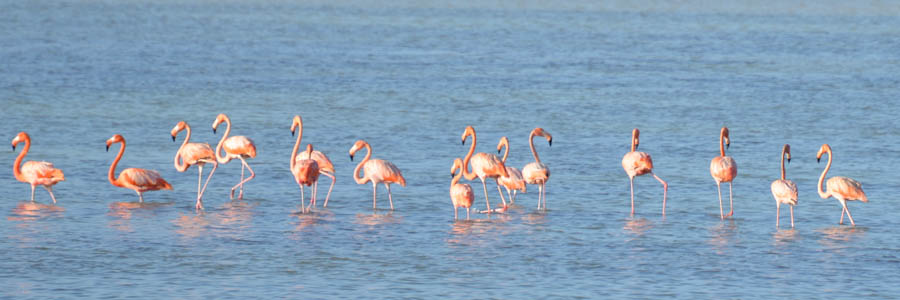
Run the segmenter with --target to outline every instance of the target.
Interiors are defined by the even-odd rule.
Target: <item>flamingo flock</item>
[[[453,159],[451,167],[450,197],[456,220],[459,207],[465,208],[468,220],[475,196],[471,185],[459,182],[464,178],[473,182],[477,177],[482,183],[486,209],[478,212],[490,214],[506,212],[510,205],[515,204],[518,192],[526,193],[528,185],[537,185],[537,210],[547,211],[546,186],[551,174],[549,166],[541,161],[534,144],[535,137],[543,137],[552,148],[552,135],[541,127],[534,128],[529,135],[528,140],[533,160],[520,169],[506,165],[510,150],[509,137],[502,136],[496,148],[498,154],[503,153],[502,158],[490,153],[476,152],[477,136],[473,126],[466,126],[461,137],[462,146],[471,138],[468,150],[463,157]],[[230,136],[232,122],[226,114],[219,114],[212,125],[214,134],[221,123],[227,124],[225,131],[215,148],[206,143],[191,142],[191,127],[184,121],[178,122],[170,132],[173,143],[180,132],[185,131],[184,139],[174,156],[174,168],[179,172],[186,172],[192,165],[198,168],[196,210],[203,210],[203,196],[218,166],[236,159],[241,161],[241,180],[230,189],[230,198],[235,199],[234,192],[238,191],[237,199],[243,199],[244,185],[255,177],[255,173],[246,160],[257,156],[257,146],[250,138],[243,136]],[[323,206],[327,206],[337,176],[331,160],[323,153],[314,149],[314,144],[309,144],[300,152],[303,135],[303,119],[297,114],[292,120],[291,133],[296,138],[289,161],[289,169],[300,189],[300,204],[302,213],[307,213],[317,206],[318,179],[320,175],[331,178],[331,182]],[[353,171],[353,179],[358,184],[372,183],[372,208],[377,209],[377,186],[382,183],[387,191],[390,209],[394,209],[391,185],[396,183],[406,188],[406,180],[399,168],[390,161],[372,158],[373,150],[369,143],[361,139],[353,143],[349,151],[350,161],[359,150],[365,150],[366,154]],[[65,179],[62,171],[49,162],[23,161],[31,147],[31,136],[21,131],[12,141],[13,151],[21,143],[25,144],[13,163],[13,173],[16,180],[31,184],[31,201],[34,202],[34,191],[37,186],[43,186],[56,204],[53,186]],[[155,170],[128,168],[116,174],[116,169],[124,154],[126,146],[125,137],[115,134],[106,141],[106,151],[116,142],[121,145],[109,168],[108,179],[113,186],[134,190],[143,204],[143,193],[158,190],[173,190],[172,186]],[[722,126],[719,136],[719,155],[710,160],[710,173],[717,186],[721,220],[734,215],[733,182],[737,175],[737,165],[734,159],[724,153],[730,146],[729,128]],[[850,178],[838,176],[829,178],[826,185],[825,178],[832,164],[832,148],[824,143],[817,153],[817,160],[828,154],[827,163],[818,180],[817,192],[822,199],[833,197],[838,200],[842,208],[839,224],[843,224],[844,213],[855,227],[846,201],[869,202],[860,183]],[[637,151],[640,143],[640,130],[636,128],[632,130],[631,149],[622,157],[622,166],[629,179],[631,190],[631,215],[635,215],[634,178],[649,174],[663,185],[662,215],[665,216],[668,184],[653,172],[653,162],[649,153]],[[798,203],[798,189],[796,183],[786,178],[785,163],[791,160],[790,145],[784,144],[781,155],[781,177],[771,183],[771,192],[776,201],[776,229],[780,224],[780,208],[782,204],[790,205],[791,227],[795,227],[793,209]],[[502,205],[492,209],[487,190],[487,179],[494,179]],[[724,213],[721,183],[729,183],[729,213]],[[203,168],[208,164],[213,165],[203,183]],[[305,200],[305,187],[310,187],[309,202]],[[506,189],[506,199],[500,186]],[[246,178],[245,169],[251,173]]]

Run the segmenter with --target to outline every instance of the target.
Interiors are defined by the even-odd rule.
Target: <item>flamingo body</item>
[[[223,144],[223,148],[228,155],[233,156],[239,156],[245,158],[256,158],[256,149],[255,145],[251,139],[245,136],[230,136],[225,140]]]
[[[333,174],[335,172],[333,164],[329,158],[325,154],[318,150],[314,150],[311,155],[306,152],[298,153],[296,160],[306,159],[310,159],[310,155],[314,161],[318,164],[320,172],[328,172]]]
[[[522,170],[523,176],[527,184],[538,185],[545,184],[548,180],[550,176],[550,171],[548,167],[544,164],[539,162],[532,162],[525,165]]]
[[[404,187],[406,186],[406,181],[401,172],[395,165],[387,161],[379,159],[370,159],[372,154],[372,148],[365,140],[357,140],[349,151],[349,155],[352,162],[355,153],[364,147],[367,151],[367,154],[354,170],[353,178],[359,184],[364,184],[371,181],[373,188],[373,209],[377,209],[376,202],[376,192],[377,184],[382,183],[384,184],[388,192],[391,209],[393,210],[392,197],[390,188],[390,184],[397,183]],[[361,178],[359,173],[362,168],[363,175]]]
[[[205,162],[200,160],[215,160],[214,152],[210,145],[206,143],[198,143],[192,142],[184,145],[182,149],[178,151],[178,153],[184,162],[184,163],[188,165],[205,164]]]
[[[15,178],[19,181],[31,184],[31,201],[34,201],[34,188],[39,185],[44,187],[50,195],[54,203],[56,203],[55,197],[52,191],[52,186],[65,179],[63,172],[59,169],[55,168],[52,163],[44,161],[28,161],[23,164],[22,161],[30,149],[31,143],[30,136],[24,132],[20,132],[12,141],[13,151],[18,143],[25,143],[24,147],[16,159],[13,166],[13,173]]]
[[[467,220],[469,217],[469,211],[474,201],[474,193],[471,185],[457,183],[463,175],[461,171],[458,175],[456,172],[458,169],[462,168],[463,164],[461,158],[456,158],[451,169],[451,177],[452,175],[450,190],[451,201],[454,207],[454,214],[455,218],[458,218],[458,208],[463,206],[466,210]]]
[[[121,171],[116,181],[117,186],[134,190],[141,193],[148,191],[163,190],[172,190],[172,186],[162,178],[160,174],[157,171],[137,168],[128,168]]]
[[[790,180],[784,180],[780,179],[772,182],[771,187],[772,194],[778,204],[798,205],[798,192],[796,184]]]
[[[827,188],[823,190],[823,183],[832,163],[833,156],[831,147],[827,144],[823,144],[817,154],[817,161],[826,153],[829,155],[827,164],[819,178],[817,191],[820,197],[824,199],[831,197],[836,198],[842,206],[841,218],[839,224],[843,224],[843,216],[845,212],[854,227],[855,223],[850,213],[850,211],[846,203],[848,201],[855,201],[868,202],[867,196],[863,190],[861,184],[857,181],[846,177],[838,176],[831,177],[827,181]]]
[[[520,170],[514,167],[506,166],[506,169],[508,176],[499,177],[499,182],[505,189],[525,192],[527,191],[526,184],[523,174]]]
[[[710,173],[713,178],[719,183],[724,182],[732,182],[737,174],[737,166],[735,161],[732,157],[728,156],[720,156],[712,158],[710,165]]]
[[[633,177],[643,175],[652,172],[653,164],[650,155],[644,152],[633,151],[625,154],[623,158],[622,163],[623,168],[626,172],[629,177]]]

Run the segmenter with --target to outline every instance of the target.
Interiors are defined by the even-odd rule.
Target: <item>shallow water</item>
[[[898,294],[897,183],[890,174],[900,165],[897,120],[900,8],[877,2],[802,2],[715,4],[688,1],[683,6],[650,2],[572,2],[553,7],[531,2],[462,4],[452,2],[376,4],[363,1],[336,3],[261,1],[0,1],[0,96],[5,114],[0,129],[11,140],[19,130],[30,132],[34,143],[27,159],[52,161],[68,178],[54,188],[59,203],[53,206],[44,190],[36,191],[37,204],[28,203],[29,189],[8,172],[0,172],[0,237],[0,295],[17,298],[147,296],[166,298],[331,297],[562,298],[619,297],[748,298],[890,297]],[[537,189],[531,186],[508,214],[454,222],[448,194],[450,162],[468,151],[458,141],[466,125],[476,126],[479,151],[492,152],[501,135],[511,137],[510,164],[520,168],[531,161],[526,136],[537,125],[554,135],[553,147],[538,139],[535,146],[553,172],[548,187],[548,212],[536,212]],[[209,127],[218,112],[231,115],[234,134],[252,137],[260,154],[249,162],[258,176],[246,185],[245,200],[229,201],[229,187],[240,179],[239,163],[220,166],[205,196],[206,211],[194,212],[196,168],[178,174],[171,160],[179,144],[171,142],[168,131],[181,119],[194,126],[193,141],[217,142]],[[299,191],[287,167],[293,141],[288,128],[295,113],[305,117],[304,140],[330,156],[339,174],[329,207],[299,215]],[[371,210],[371,186],[354,184],[346,150],[360,137],[372,143],[376,157],[393,161],[402,171],[410,185],[392,188],[396,210]],[[849,203],[858,227],[838,226],[839,202],[816,197],[815,185],[823,166],[813,159],[821,143],[830,143],[836,153],[831,175],[849,176],[863,183],[870,203]],[[176,189],[146,194],[143,206],[132,191],[111,186],[105,176],[115,151],[104,152],[104,141],[119,132],[129,143],[120,167],[156,168]],[[708,172],[709,160],[717,154],[718,131],[725,124],[732,130],[729,154],[738,161],[734,219],[719,220],[715,185]],[[640,149],[653,155],[657,175],[670,182],[667,217],[660,216],[661,188],[654,179],[636,179],[636,217],[629,217],[629,184],[620,164],[635,126],[642,130]],[[780,231],[774,227],[775,207],[768,185],[779,176],[778,156],[783,143],[791,143],[793,158],[786,172],[801,190],[793,230],[784,208]],[[479,210],[485,206],[480,185],[472,181]],[[379,186],[379,208],[387,208],[385,191]],[[492,204],[499,200],[493,185],[487,185]]]

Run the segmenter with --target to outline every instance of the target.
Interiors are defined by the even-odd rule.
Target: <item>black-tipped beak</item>
[[[107,153],[109,149],[109,145],[106,145],[106,151]]]
[[[451,172],[451,178],[455,177],[455,174]]]
[[[500,148],[499,150],[498,148],[497,153],[500,154],[501,152]]]
[[[791,159],[789,158],[788,157],[787,162],[790,163]]]
[[[551,138],[548,142],[550,147],[551,146],[552,148],[552,139]]]
[[[355,157],[353,155],[349,155],[351,161],[353,161],[353,157]]]
[[[292,138],[295,134],[295,132],[293,129],[291,132]]]
[[[817,159],[817,163],[820,163],[820,160],[822,159],[818,158]]]
[[[176,140],[176,136],[172,135],[174,136],[170,136],[172,137],[172,141],[175,142]]]
[[[461,143],[461,145],[465,145],[465,140],[462,140]]]
[[[15,151],[16,147],[16,145],[12,145],[12,150]]]
[[[729,149],[730,147],[730,143],[726,143],[726,149]]]
[[[216,133],[216,128],[214,128],[212,129],[214,134]]]

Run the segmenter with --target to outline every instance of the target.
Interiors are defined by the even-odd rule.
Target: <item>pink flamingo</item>
[[[331,178],[332,182],[327,194],[323,207],[327,207],[331,192],[335,184],[334,166],[328,157],[320,151],[315,150],[310,153],[304,152],[298,154],[296,160],[305,159],[314,159],[318,165],[319,169],[318,168],[319,175],[324,175]],[[302,138],[303,130],[302,118],[298,115],[295,115],[291,129],[293,135],[298,127],[299,129],[299,135],[298,139]],[[317,182],[316,180],[314,189],[317,191],[318,180]]]
[[[290,169],[297,183],[301,189],[301,206],[304,206],[304,186],[312,186],[310,205],[306,207],[305,211],[309,212],[310,208],[314,205],[317,191],[316,183],[320,172],[318,164],[314,159],[299,159],[297,152],[300,142],[300,138],[299,135],[293,149],[290,162]],[[310,154],[313,150],[312,144],[307,144],[306,154]]]
[[[737,167],[733,158],[725,155],[725,149],[729,147],[730,145],[729,131],[727,127],[722,127],[720,134],[720,140],[719,144],[720,148],[720,156],[715,157],[711,160],[710,169],[711,176],[713,177],[716,182],[718,191],[720,206],[720,216],[722,219],[726,216],[723,211],[720,184],[723,182],[729,182],[729,195],[731,206],[731,210],[727,216],[733,216],[733,205],[732,182],[737,174]]]
[[[516,196],[518,191],[527,192],[527,186],[521,171],[515,167],[505,166],[508,176],[502,176],[498,178],[498,183],[506,189],[510,204],[515,203]],[[500,141],[497,146],[498,154],[505,146],[505,151],[501,160],[505,165],[509,152],[509,143],[508,138],[505,136],[500,138]]]
[[[191,135],[191,128],[186,122],[181,121],[170,131],[174,143],[177,135],[182,130],[186,131],[186,136],[182,144],[176,153],[174,160],[174,166],[177,171],[184,172],[192,165],[196,165],[198,169],[198,184],[196,209],[203,209],[202,198],[204,192],[210,180],[217,168],[218,163],[216,160],[214,152],[210,145],[206,143],[199,143],[189,142]],[[213,167],[208,176],[205,184],[201,187],[203,167],[209,162]]]
[[[454,218],[458,220],[458,208],[462,207],[466,208],[467,219],[469,219],[470,209],[474,201],[474,194],[471,185],[458,183],[463,175],[462,172],[458,173],[455,172],[463,167],[463,162],[460,158],[456,158],[451,168],[451,174],[452,178],[451,182],[450,191],[451,200],[454,207]]]
[[[664,191],[662,214],[665,215],[667,188],[667,183],[652,172],[653,165],[651,157],[648,153],[636,151],[639,145],[639,136],[640,132],[636,127],[632,133],[632,138],[631,151],[625,154],[622,160],[622,165],[630,180],[631,190],[631,215],[634,215],[634,178],[641,175],[650,174],[663,185]]]
[[[34,202],[34,192],[37,185],[43,186],[49,193],[54,203],[56,203],[55,197],[52,191],[52,186],[61,181],[65,180],[63,172],[59,169],[55,168],[52,163],[43,161],[27,161],[22,166],[22,161],[30,149],[31,143],[31,137],[25,132],[20,132],[12,141],[12,148],[14,152],[18,143],[25,143],[24,147],[14,162],[13,171],[14,177],[19,181],[31,184],[31,201]]]
[[[548,144],[552,147],[552,137],[549,133],[545,132],[543,128],[538,127],[533,129],[529,137],[529,144],[535,161],[528,164],[524,167],[522,171],[525,179],[528,184],[539,185],[539,194],[538,209],[546,209],[546,203],[545,186],[550,176],[550,171],[548,167],[540,161],[539,157],[534,147],[533,140],[535,136],[540,136],[544,137],[548,140]]]
[[[241,176],[241,180],[238,184],[231,188],[231,197],[233,200],[235,189],[241,188],[237,199],[242,199],[243,191],[243,185],[255,177],[255,173],[246,162],[245,158],[255,158],[256,154],[256,147],[252,140],[244,136],[229,136],[231,129],[231,120],[224,114],[219,114],[214,122],[212,126],[214,134],[220,122],[226,122],[226,130],[223,136],[219,142],[215,150],[215,155],[216,159],[219,164],[225,164],[236,158],[241,160],[242,165]],[[244,179],[244,167],[251,173],[248,178]],[[224,147],[225,155],[221,155],[221,151]]]
[[[835,176],[828,179],[827,184],[827,191],[823,190],[823,183],[827,173],[831,167],[832,159],[832,152],[831,147],[827,144],[823,144],[817,154],[817,161],[820,161],[823,154],[828,153],[829,156],[827,164],[820,177],[818,182],[818,186],[817,190],[820,197],[826,199],[829,197],[834,197],[840,202],[843,208],[839,225],[843,223],[843,216],[845,211],[852,225],[855,226],[853,219],[847,206],[846,201],[858,200],[862,202],[869,202],[859,182],[850,178],[839,176]]]
[[[142,194],[147,191],[163,190],[172,190],[172,186],[162,178],[157,171],[137,168],[128,168],[119,173],[118,179],[115,176],[115,170],[118,163],[122,157],[125,150],[126,144],[125,140],[120,134],[116,134],[106,141],[106,151],[108,152],[110,145],[114,143],[121,143],[120,149],[116,157],[109,168],[108,177],[111,184],[115,186],[134,190],[139,195],[139,199],[142,204],[143,200]]]
[[[485,178],[494,178],[497,183],[497,189],[503,203],[501,210],[505,210],[507,205],[500,188],[499,177],[509,175],[503,162],[500,158],[495,155],[482,152],[474,153],[477,142],[477,137],[473,126],[467,126],[461,138],[463,146],[467,138],[471,136],[473,141],[467,154],[463,160],[463,168],[462,172],[464,177],[468,180],[473,180],[477,177],[482,181],[486,202],[487,212],[493,212],[490,207],[490,203],[487,195]],[[472,171],[467,170],[471,161]]]
[[[367,149],[367,154],[354,170],[353,178],[359,184],[364,184],[371,181],[373,186],[373,209],[376,209],[376,188],[378,183],[384,183],[389,195],[391,210],[393,210],[392,197],[390,186],[391,183],[398,183],[405,188],[406,181],[401,172],[395,165],[388,161],[377,159],[369,160],[372,154],[372,150],[369,144],[363,140],[357,140],[349,151],[350,158],[352,162],[355,153],[363,148]],[[364,173],[363,177],[359,176],[360,169],[363,169]]]
[[[786,175],[785,168],[785,157],[789,164],[791,157],[789,144],[784,144],[781,157],[781,179],[773,181],[771,185],[771,190],[776,202],[776,228],[779,228],[780,208],[781,203],[790,205],[791,225],[792,229],[794,227],[793,208],[798,202],[798,192],[796,184],[793,181],[785,179]]]

